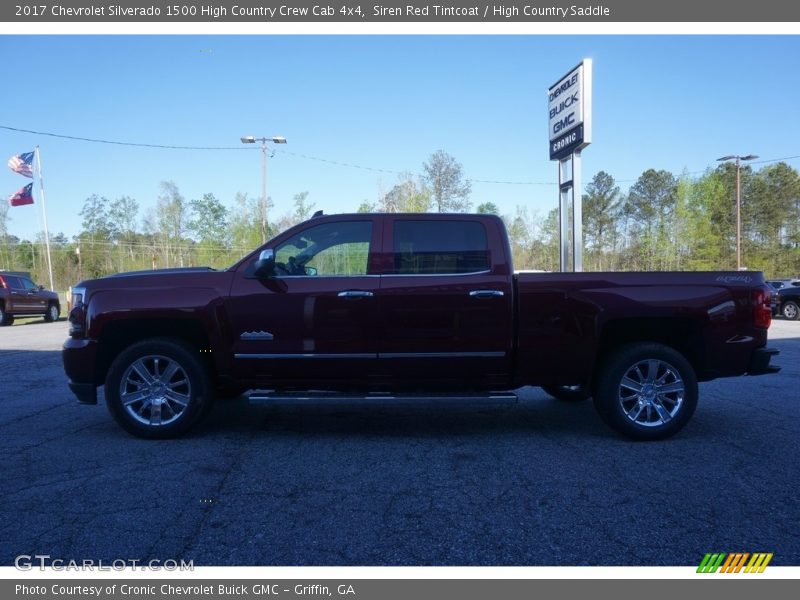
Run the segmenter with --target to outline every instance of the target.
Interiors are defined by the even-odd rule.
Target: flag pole
[[[43,218],[45,237],[47,256],[48,273],[49,273],[50,290],[54,290],[54,284],[53,279],[51,258],[48,227],[47,220],[44,188],[40,154],[40,150],[38,145],[35,146],[35,151],[37,162],[37,168],[39,176],[40,186],[40,194],[42,202],[42,206]]]

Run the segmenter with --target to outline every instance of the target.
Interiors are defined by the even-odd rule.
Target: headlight
[[[85,288],[73,288],[72,291],[71,305],[72,307],[68,317],[68,320],[70,324],[69,335],[74,338],[80,338],[84,336],[86,328],[86,316],[84,303],[85,293]]]
[[[78,306],[83,303],[83,300],[85,296],[85,288],[74,287],[72,290],[71,306],[74,307]]]

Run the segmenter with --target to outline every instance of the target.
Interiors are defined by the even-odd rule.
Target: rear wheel
[[[541,388],[549,395],[558,400],[566,402],[578,402],[586,400],[590,398],[591,394],[588,388],[583,385],[572,385],[552,386],[548,385]]]
[[[14,316],[6,312],[4,306],[0,304],[0,326],[5,326],[12,325],[14,321]]]
[[[798,304],[793,301],[789,301],[784,303],[781,310],[783,317],[789,320],[797,320],[800,315],[800,307],[798,307]]]
[[[58,320],[59,316],[59,306],[55,303],[50,303],[48,307],[44,317],[45,321],[50,322],[54,322]]]
[[[174,437],[184,434],[207,412],[212,400],[212,390],[207,373],[197,351],[179,341],[162,338],[157,338],[136,343],[119,354],[109,369],[105,384],[105,394],[109,410],[120,426],[133,435],[144,438],[157,439]]]
[[[696,376],[692,367],[683,355],[670,347],[654,343],[639,343],[624,346],[618,349],[605,364],[600,374],[594,396],[595,407],[603,420],[610,426],[627,437],[638,440],[656,440],[668,438],[684,427],[695,411],[698,395]]]

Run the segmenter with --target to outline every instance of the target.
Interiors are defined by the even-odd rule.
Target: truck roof
[[[11,276],[31,278],[30,272],[14,271],[0,269],[0,275],[6,275]]]

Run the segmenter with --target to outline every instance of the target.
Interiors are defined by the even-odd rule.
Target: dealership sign
[[[559,160],[579,151],[591,143],[592,59],[586,59],[548,89],[549,105],[548,103],[550,160]]]

